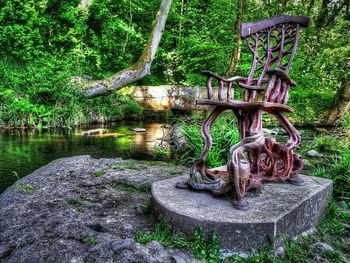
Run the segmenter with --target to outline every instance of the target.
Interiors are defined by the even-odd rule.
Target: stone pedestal
[[[175,183],[189,178],[184,176],[156,182],[152,186],[152,194],[153,210],[156,215],[162,214],[175,232],[183,233],[191,237],[195,228],[200,227],[205,235],[209,235],[212,231],[216,231],[220,238],[221,248],[239,252],[247,252],[253,249],[258,249],[270,244],[275,238],[284,236],[292,238],[315,227],[321,218],[332,192],[332,180],[308,176],[301,176],[305,181],[305,186],[297,186],[286,183],[267,183],[261,193],[250,193],[247,199],[250,208],[247,212],[234,209],[229,198],[221,197],[216,197],[209,193],[193,191],[189,189],[175,189]]]

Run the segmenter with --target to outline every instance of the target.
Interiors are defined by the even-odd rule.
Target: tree
[[[93,97],[103,95],[107,95],[111,93],[116,90],[120,89],[131,83],[141,79],[146,76],[150,74],[151,66],[153,61],[160,42],[168,15],[172,2],[172,0],[162,0],[160,7],[155,20],[153,30],[147,44],[139,58],[136,63],[125,69],[118,72],[114,75],[109,78],[102,80],[95,81],[88,83],[82,91],[83,95],[87,97]]]
[[[241,47],[242,38],[241,37],[241,29],[244,11],[244,0],[238,0],[237,3],[237,16],[235,24],[235,30],[236,34],[235,47],[232,56],[230,64],[225,76],[228,77],[235,75],[237,69],[240,61]]]
[[[349,58],[350,56],[350,50],[349,39],[344,32],[348,32],[350,28],[349,6],[350,2],[347,0],[332,1],[328,0],[323,0],[321,6],[316,22],[317,29],[325,29],[326,38],[329,43],[324,43],[325,46],[328,46],[321,55],[322,61],[327,61],[323,67],[326,69],[328,74],[332,75],[336,75],[336,79],[340,80],[340,87],[338,89],[334,99],[334,106],[328,113],[324,122],[327,125],[333,125],[349,113],[350,105],[350,90],[349,73],[348,69],[350,62]],[[338,19],[338,24],[334,27],[334,21]],[[321,34],[317,34],[320,41]]]

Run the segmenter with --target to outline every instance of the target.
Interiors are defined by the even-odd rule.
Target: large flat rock
[[[261,193],[255,194],[250,194],[247,198],[250,208],[247,212],[234,209],[228,197],[216,197],[206,192],[199,192],[186,189],[178,189],[174,187],[176,183],[187,178],[183,176],[156,182],[152,186],[153,207],[155,214],[163,214],[175,231],[191,235],[196,227],[201,227],[204,234],[209,235],[213,230],[219,234],[222,248],[242,252],[263,247],[270,244],[277,237],[283,236],[288,237],[294,237],[315,227],[321,218],[332,192],[332,180],[308,176],[302,176],[306,183],[304,186],[297,186],[285,183],[267,183]]]
[[[193,256],[183,251],[166,248],[156,241],[146,244],[138,244],[132,239],[138,231],[152,231],[153,223],[142,208],[148,203],[150,186],[153,182],[188,173],[188,168],[177,166],[172,167],[160,162],[154,162],[114,159],[94,159],[89,156],[78,156],[56,160],[19,180],[0,195],[0,263],[46,263],[69,262],[100,263],[113,262],[120,263],[137,262],[160,263],[173,263],[175,258],[181,262],[198,262]]]

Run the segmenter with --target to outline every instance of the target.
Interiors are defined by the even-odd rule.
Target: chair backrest
[[[254,87],[267,87],[268,85],[267,71],[274,69],[278,69],[288,73],[294,56],[296,51],[300,29],[300,28],[309,26],[311,19],[305,16],[291,16],[281,15],[262,21],[243,23],[241,32],[243,38],[247,40],[249,48],[253,54],[251,69],[247,81],[243,85]],[[259,96],[256,90],[252,91],[247,89],[244,96],[244,101],[257,101]]]

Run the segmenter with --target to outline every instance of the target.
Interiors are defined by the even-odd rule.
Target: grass
[[[176,165],[175,163],[168,161],[154,161],[150,160],[152,161],[142,161],[143,164],[149,166],[160,166],[171,167],[175,167]]]
[[[137,164],[135,162],[127,161],[128,162],[123,162],[117,163],[112,166],[112,169],[116,170],[117,169],[125,169],[138,170],[139,168]]]
[[[83,204],[80,200],[76,199],[69,199],[67,202],[69,206],[78,211],[78,212],[82,212],[83,210]]]
[[[15,186],[17,190],[19,190],[21,193],[29,195],[32,195],[34,191],[37,188],[28,185],[22,184],[16,184]]]
[[[235,118],[231,115],[223,115],[216,120],[211,129],[211,134],[213,138],[213,146],[207,157],[207,165],[210,167],[216,167],[224,165],[228,161],[229,147],[239,141],[239,133],[235,123]],[[201,124],[203,120],[203,116],[195,114],[191,121],[185,120],[180,120],[179,125],[181,130],[187,141],[186,146],[177,153],[175,157],[177,163],[186,165],[193,164],[201,154],[204,145],[200,130]]]
[[[189,250],[199,259],[207,263],[215,263],[221,261],[221,254],[219,248],[219,239],[218,234],[214,233],[207,239],[204,238],[202,232],[199,228],[195,229],[194,238],[190,239],[182,235],[174,234],[164,221],[165,220],[160,220],[160,222],[156,224],[153,231],[149,232],[139,232],[135,237],[135,241],[142,244],[146,244],[154,240],[158,241],[160,243],[165,246]]]
[[[18,181],[20,178],[17,172],[15,171],[11,171],[12,176],[14,176]]]
[[[86,236],[88,237],[84,237],[81,241],[83,243],[89,244],[92,245],[96,245],[98,242],[96,237],[94,236]]]
[[[328,162],[315,168],[314,175],[316,176],[333,180],[333,192],[335,200],[346,202],[350,208],[350,153],[349,144],[346,138],[342,140],[338,138],[338,142],[333,144],[327,144],[329,151],[337,152],[337,156],[333,158],[329,158]]]
[[[168,147],[159,145],[155,145],[153,149],[153,155],[154,155],[156,159],[161,160],[167,160],[170,156],[170,149]]]
[[[152,200],[153,199],[149,198],[146,203],[141,205],[144,215],[148,216],[149,215],[152,213]]]
[[[113,183],[115,184],[110,184],[110,187],[120,190],[132,193],[148,193],[150,190],[149,186],[148,188],[147,186],[138,188],[134,186],[129,185],[122,183]]]
[[[94,172],[94,176],[97,177],[99,177],[105,174],[107,170],[106,168],[102,168],[104,169],[100,169]]]

